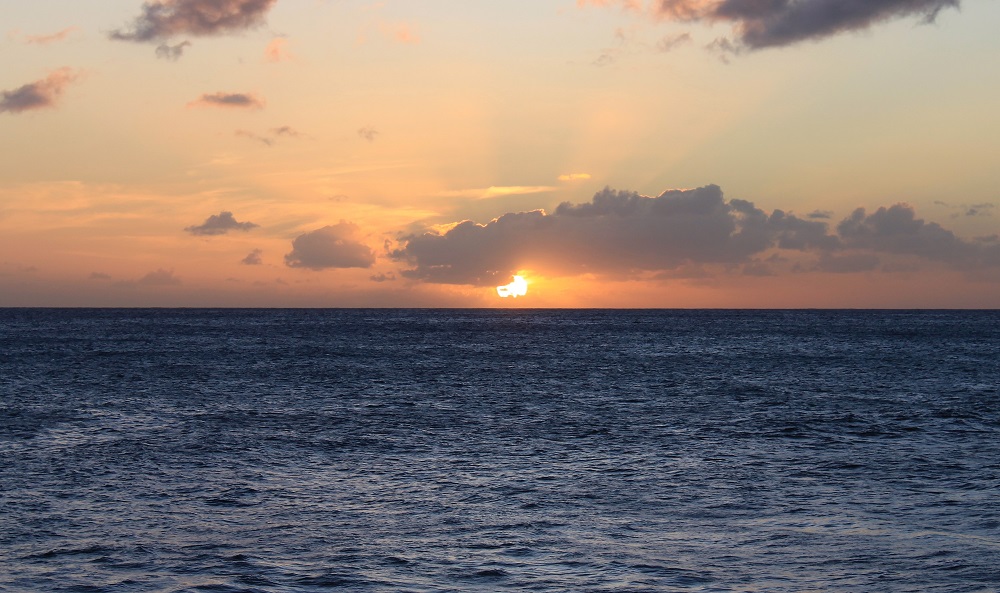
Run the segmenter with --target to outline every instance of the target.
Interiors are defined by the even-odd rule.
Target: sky
[[[1,0],[0,22],[0,306],[367,307],[1000,308],[1000,41],[1000,3],[993,0],[487,0],[468,2],[449,0],[103,0]],[[524,296],[501,298],[496,289],[519,275],[528,283]]]

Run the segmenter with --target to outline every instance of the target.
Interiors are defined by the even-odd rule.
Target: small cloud
[[[968,207],[965,211],[965,216],[974,217],[982,216],[987,217],[992,215],[992,211],[995,205],[991,203],[983,203],[979,204],[974,204]]]
[[[262,265],[262,249],[255,249],[246,256],[246,257],[242,259],[240,263],[244,265]]]
[[[107,280],[111,279],[111,276],[105,273],[99,272],[93,272],[87,277],[91,280]]]
[[[274,140],[270,138],[258,135],[252,132],[247,131],[243,130],[237,130],[235,133],[236,136],[245,137],[254,141],[259,142],[265,145],[270,147],[274,144]]]
[[[370,126],[365,126],[357,130],[358,135],[362,138],[370,142],[374,141],[376,137],[379,133],[374,127]]]
[[[262,99],[251,93],[232,93],[216,92],[218,93],[204,94],[194,101],[188,104],[189,107],[215,107],[245,109],[262,109],[266,103]]]
[[[20,113],[32,110],[55,107],[59,98],[67,87],[78,78],[78,74],[68,68],[62,68],[53,72],[44,79],[24,85],[11,91],[0,91],[0,112]]]
[[[591,175],[587,173],[570,173],[561,175],[558,178],[559,181],[566,182],[582,180],[587,180],[591,179]]]
[[[173,270],[167,270],[162,268],[148,273],[135,283],[142,286],[160,286],[181,285],[181,280],[175,276]]]
[[[202,225],[186,227],[184,230],[194,235],[203,236],[210,236],[226,234],[231,230],[247,231],[260,225],[250,222],[240,222],[236,221],[232,213],[227,211],[224,211],[217,215],[211,215]]]
[[[820,219],[824,220],[832,218],[833,213],[829,211],[823,211],[817,210],[808,214],[806,218],[813,219]]]
[[[235,133],[236,136],[244,137],[254,141],[265,145],[269,147],[277,143],[278,138],[298,138],[304,135],[288,126],[282,126],[269,129],[264,136],[247,130],[237,130]]]
[[[166,43],[162,43],[156,47],[155,52],[156,56],[161,59],[165,59],[171,61],[177,61],[182,57],[186,48],[192,45],[190,41],[184,41],[175,45],[170,45]]]
[[[297,137],[301,136],[301,133],[288,126],[280,126],[282,127],[273,128],[269,131],[275,136]]]
[[[692,41],[691,35],[687,33],[680,33],[682,34],[669,35],[662,38],[657,42],[656,47],[658,51],[666,53]]]
[[[370,281],[381,283],[385,282],[394,281],[397,279],[395,273],[384,274],[386,273],[381,273],[374,275],[370,276]]]
[[[25,43],[29,44],[46,45],[64,40],[70,36],[74,32],[79,29],[76,27],[70,27],[57,32],[46,35],[30,35],[25,37]]]
[[[609,52],[606,52],[602,54],[592,62],[592,65],[599,67],[609,66],[617,61],[617,58]]]
[[[287,48],[288,40],[282,37],[276,37],[269,42],[264,51],[264,61],[271,63],[278,63],[286,61],[292,61],[294,57]]]
[[[138,42],[148,42],[166,39],[179,35],[207,36],[244,31],[262,25],[268,11],[276,4],[277,0],[150,0],[143,3],[141,14],[135,18],[130,28],[112,31],[109,35],[111,39]]]
[[[327,226],[301,235],[292,242],[293,250],[285,256],[286,265],[295,268],[305,268],[313,270],[320,270],[332,268],[369,268],[375,263],[375,256],[372,249],[358,240],[359,230],[357,226],[342,220],[339,224]]]

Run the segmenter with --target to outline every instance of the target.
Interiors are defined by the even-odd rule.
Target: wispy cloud
[[[73,33],[77,31],[78,27],[69,27],[54,33],[42,35],[29,35],[25,36],[25,43],[40,45],[47,45],[53,43],[62,41],[68,38]]]
[[[264,51],[264,61],[272,63],[276,63],[293,60],[294,57],[287,47],[288,39],[281,37],[276,37],[269,42]]]
[[[362,138],[370,142],[374,141],[379,133],[377,129],[369,125],[358,129],[357,134]]]
[[[465,197],[483,199],[487,199],[506,196],[540,193],[555,191],[556,188],[551,186],[491,186],[486,188],[473,188],[446,191],[438,194],[443,197]]]
[[[62,68],[51,73],[44,79],[24,85],[11,91],[0,91],[0,112],[19,113],[34,110],[54,107],[66,88],[80,77],[78,73],[68,68]]]
[[[116,282],[114,286],[122,288],[131,288],[147,286],[161,287],[172,286],[176,286],[182,284],[181,279],[175,275],[173,270],[160,268],[146,274],[137,280],[128,280]]]
[[[564,182],[587,180],[591,179],[591,175],[587,173],[569,173],[567,174],[559,175],[557,180]]]
[[[186,48],[192,45],[190,41],[184,41],[174,45],[170,45],[166,43],[162,43],[156,47],[155,52],[158,58],[174,61],[180,60]]]
[[[279,138],[301,138],[303,134],[289,126],[273,127],[265,133],[261,134],[245,130],[237,130],[235,133],[236,136],[244,137],[269,147],[274,146]]]
[[[216,107],[242,109],[262,109],[265,105],[265,100],[252,93],[234,93],[216,92],[218,93],[203,94],[197,99],[188,104],[189,107]]]

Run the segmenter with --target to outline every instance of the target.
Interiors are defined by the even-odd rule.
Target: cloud
[[[112,39],[139,42],[161,41],[178,35],[209,36],[244,31],[262,25],[268,12],[278,0],[151,0],[144,3],[140,15],[136,17],[130,28],[112,31],[109,35]]]
[[[271,63],[277,63],[294,59],[294,57],[287,48],[288,39],[281,37],[276,37],[269,42],[264,51],[264,60]]]
[[[348,222],[342,221],[339,223],[302,234],[292,242],[293,250],[285,256],[286,265],[290,267],[317,270],[333,268],[369,268],[374,264],[375,256],[373,250],[358,240],[359,230],[357,226]]]
[[[157,46],[155,50],[155,53],[158,58],[164,59],[172,61],[177,61],[183,54],[186,48],[192,45],[190,41],[184,41],[174,45],[163,43]]]
[[[745,200],[726,201],[719,186],[711,185],[689,190],[669,190],[654,198],[607,188],[596,194],[591,202],[575,205],[563,202],[551,215],[541,211],[510,213],[483,225],[466,220],[442,234],[433,232],[403,238],[403,247],[392,252],[392,258],[414,265],[403,276],[434,282],[483,285],[495,285],[505,282],[516,270],[531,266],[559,276],[587,273],[616,274],[675,269],[691,263],[744,263],[753,256],[780,243],[791,249],[835,248],[838,239],[827,234],[825,223],[809,221],[778,211],[768,215]]]
[[[303,135],[289,126],[282,126],[280,127],[272,128],[264,135],[245,130],[236,130],[235,135],[240,137],[244,137],[254,141],[265,145],[269,147],[273,146],[279,138],[285,137],[290,138],[297,138]]]
[[[730,49],[744,48],[755,49],[788,45],[807,40],[825,38],[842,32],[862,30],[880,22],[908,16],[916,16],[926,22],[933,22],[939,12],[947,8],[958,8],[961,0],[650,0],[644,4],[637,0],[578,0],[578,5],[594,5],[601,6],[620,5],[629,10],[644,10],[657,18],[687,22],[728,23],[733,26],[736,42]]]
[[[972,204],[965,210],[964,215],[970,217],[983,216],[987,217],[992,215],[992,210],[996,206],[991,203],[980,203],[978,204]]]
[[[268,137],[259,135],[245,130],[237,130],[235,133],[236,136],[245,137],[252,140],[263,144],[270,147],[274,144],[274,140]]]
[[[251,93],[230,93],[219,92],[210,94],[203,94],[197,99],[188,104],[189,107],[215,107],[245,109],[262,109],[266,103],[262,99]]]
[[[244,265],[262,265],[263,261],[261,255],[262,257],[262,249],[255,249],[246,256],[246,257],[242,259],[240,263]]]
[[[181,279],[174,275],[174,271],[161,268],[148,273],[136,281],[121,281],[114,284],[115,287],[130,288],[138,286],[174,286],[182,284]]]
[[[394,273],[385,274],[387,273],[381,273],[370,276],[371,281],[380,283],[394,281],[397,279]]]
[[[558,175],[558,180],[565,182],[583,180],[587,180],[591,179],[591,175],[587,173],[569,173],[569,174]]]
[[[860,207],[838,225],[837,230],[847,247],[860,248],[889,253],[914,255],[928,259],[955,262],[970,262],[978,258],[976,246],[962,240],[948,230],[935,223],[916,218],[914,210],[907,204],[897,204],[888,208],[882,207],[870,215]]]
[[[374,141],[376,137],[379,133],[374,127],[370,126],[365,126],[357,130],[358,135],[362,138],[370,142]]]
[[[107,280],[111,279],[111,275],[104,273],[95,271],[91,273],[88,277],[88,279],[93,280]]]
[[[78,74],[68,68],[62,68],[51,73],[44,79],[24,85],[11,91],[0,91],[0,112],[19,113],[32,110],[55,107],[59,98],[67,87],[78,78]]]
[[[70,27],[57,32],[46,35],[29,35],[25,37],[25,42],[29,44],[44,45],[65,40],[67,37],[79,29],[76,27]]]
[[[605,188],[588,202],[579,204],[561,203],[552,214],[540,211],[509,213],[482,225],[468,220],[452,225],[444,232],[432,230],[402,237],[389,257],[410,266],[400,272],[405,277],[427,282],[487,286],[504,283],[520,269],[551,276],[590,274],[613,277],[673,277],[690,269],[729,270],[739,267],[747,275],[771,275],[777,266],[794,265],[795,269],[837,273],[863,272],[919,262],[939,262],[963,270],[1000,266],[1000,242],[965,241],[935,223],[916,218],[913,208],[903,203],[869,212],[859,208],[832,230],[828,221],[799,216],[777,209],[768,213],[746,200],[725,198],[719,186],[710,185],[698,188],[666,191],[654,198]]]
[[[251,222],[237,222],[232,213],[228,211],[224,211],[217,215],[212,215],[201,225],[186,227],[184,230],[194,235],[203,236],[212,236],[225,234],[232,230],[247,231],[260,226]]]
[[[668,52],[673,50],[692,41],[692,36],[688,33],[680,33],[682,34],[669,35],[662,38],[656,43],[656,49],[661,52]]]

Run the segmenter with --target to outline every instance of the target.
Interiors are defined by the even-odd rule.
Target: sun
[[[521,276],[515,275],[512,282],[510,284],[503,286],[499,286],[496,288],[498,295],[502,298],[525,296],[527,292],[528,284],[526,280]]]

